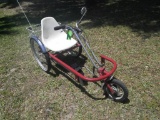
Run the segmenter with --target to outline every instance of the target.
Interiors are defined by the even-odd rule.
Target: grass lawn
[[[160,119],[160,75],[160,29],[156,30],[152,29],[152,31],[143,30],[141,24],[138,24],[134,29],[124,17],[124,21],[113,19],[115,16],[108,15],[106,18],[98,17],[102,14],[99,10],[108,10],[111,4],[106,4],[107,8],[98,10],[90,8],[88,11],[88,17],[83,21],[82,25],[90,41],[91,46],[97,55],[102,54],[106,55],[114,59],[118,64],[118,68],[115,74],[116,77],[125,83],[129,91],[129,102],[125,104],[121,103],[117,103],[108,99],[104,99],[103,92],[101,88],[96,83],[90,83],[85,88],[75,81],[73,75],[72,75],[54,67],[54,63],[50,74],[43,72],[35,61],[30,48],[29,40],[27,31],[24,28],[28,26],[26,21],[20,11],[19,7],[12,7],[12,8],[4,3],[0,3],[0,120],[59,120],[104,120],[106,119],[115,120],[131,119],[156,120]],[[55,12],[56,19],[63,23],[68,23],[73,26],[80,16],[79,12],[80,8],[75,8],[70,5],[72,7],[65,10],[61,9],[64,13],[64,17]],[[41,18],[48,15],[52,15],[51,8],[45,14],[42,6],[40,11],[29,12],[29,15],[34,24],[39,23]],[[23,4],[28,10],[28,11],[35,7],[31,4],[27,2]],[[63,8],[62,3],[56,3],[58,7],[56,8]],[[91,9],[93,13],[99,12],[98,16],[91,14]],[[151,21],[150,24],[155,24],[156,21]],[[126,24],[115,24],[116,23],[124,23],[127,22]],[[71,16],[73,11],[75,16]],[[71,15],[67,18],[64,18],[68,15]],[[114,21],[114,25],[110,22]]]

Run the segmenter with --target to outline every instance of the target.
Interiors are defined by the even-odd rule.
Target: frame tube
[[[53,54],[49,53],[50,57],[55,61],[68,70],[77,76],[86,81],[93,82],[104,80],[113,74],[117,67],[117,63],[112,59],[106,56],[102,55],[100,56],[103,61],[105,60],[110,61],[113,65],[113,69],[112,67],[111,71],[107,72],[109,71],[103,71],[105,72],[101,74],[105,74],[103,75],[98,76],[100,77],[94,78],[89,78],[84,76],[68,65],[61,60],[57,57],[57,54]]]

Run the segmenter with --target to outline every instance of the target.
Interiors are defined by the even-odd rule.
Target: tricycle
[[[29,31],[30,35],[30,43],[31,49],[35,58],[35,59],[39,65],[45,72],[49,73],[50,70],[52,65],[51,64],[51,60],[63,67],[75,75],[75,79],[82,85],[87,85],[89,81],[90,82],[94,82],[101,81],[102,85],[102,89],[104,90],[104,95],[105,95],[113,100],[118,102],[122,102],[128,98],[128,90],[124,83],[119,80],[112,75],[115,71],[117,67],[117,63],[112,59],[104,55],[100,55],[100,59],[97,57],[91,48],[89,43],[83,34],[83,31],[79,26],[84,16],[86,15],[87,9],[86,7],[82,7],[81,11],[81,15],[82,15],[79,21],[77,22],[75,27],[58,23],[53,17],[46,17],[41,20],[41,24],[37,25],[31,25],[31,24],[19,2],[17,1],[23,12],[29,24],[29,27],[25,28]],[[87,58],[91,63],[91,64],[90,68],[86,67],[87,72],[88,70],[92,77],[90,77],[86,76],[83,69],[85,65],[80,65],[77,63],[73,63],[72,65],[68,64],[62,59],[61,60],[61,56],[66,57],[71,57],[71,61],[73,59],[77,59],[82,56],[82,51],[85,52],[85,56],[87,56]],[[112,64],[112,68],[108,71],[107,69],[106,71],[106,62],[110,62]],[[37,34],[40,33],[40,35]]]

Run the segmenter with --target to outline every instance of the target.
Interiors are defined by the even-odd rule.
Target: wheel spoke
[[[35,58],[39,65],[44,71],[48,72],[50,69],[50,62],[49,57],[47,53],[45,54],[43,54],[40,46],[38,43],[39,42],[35,42],[37,41],[33,39],[32,38],[30,44],[31,42],[31,48],[33,52]]]
[[[115,101],[121,102],[127,98],[128,96],[128,90],[124,84],[120,81],[114,78],[110,83],[110,85],[114,91],[116,93],[112,94],[114,93],[111,93],[111,91],[107,90],[108,94],[109,97]]]

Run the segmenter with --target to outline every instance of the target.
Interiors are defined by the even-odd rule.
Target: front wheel
[[[119,80],[115,78],[112,78],[114,79],[105,84],[104,88],[105,94],[105,95],[109,95],[107,96],[117,102],[122,102],[128,98],[128,90],[126,86],[123,84],[125,83],[123,83]],[[110,87],[110,88],[106,85],[108,84]]]

